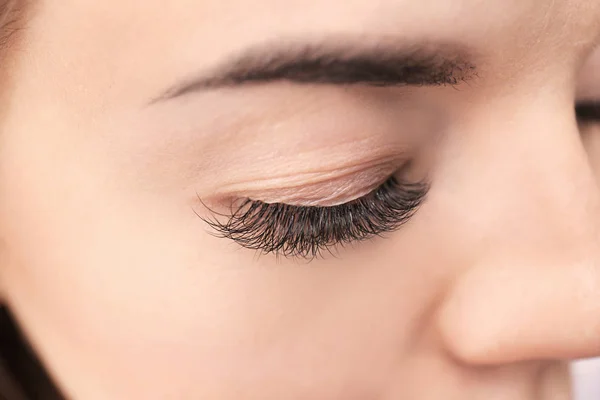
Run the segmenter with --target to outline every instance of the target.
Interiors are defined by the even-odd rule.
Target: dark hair
[[[60,400],[64,399],[54,385],[31,347],[18,327],[9,311],[4,307],[0,307],[0,400]]]
[[[62,398],[52,383],[31,347],[25,338],[7,307],[0,305],[0,400],[57,400]],[[30,0],[0,0],[0,89],[0,95],[4,101],[10,99],[10,94],[13,83],[10,79],[10,72],[20,43],[21,35],[25,27],[25,23],[31,11]]]

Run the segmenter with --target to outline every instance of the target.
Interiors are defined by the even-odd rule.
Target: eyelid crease
[[[330,180],[325,183],[304,187],[300,187],[280,189],[275,189],[262,192],[255,197],[251,194],[247,196],[249,199],[261,201],[268,204],[275,203],[283,203],[291,205],[304,206],[315,206],[328,207],[346,203],[362,197],[367,194],[373,191],[389,178],[392,173],[378,173],[376,176],[369,172],[357,173],[351,183],[344,177]]]
[[[362,197],[375,189],[401,168],[407,162],[394,157],[383,163],[381,159],[367,164],[355,165],[351,167],[324,172],[312,172],[291,174],[222,186],[217,197],[228,198],[244,198],[256,200],[266,203],[283,203],[291,205],[310,206],[331,206],[344,203]]]

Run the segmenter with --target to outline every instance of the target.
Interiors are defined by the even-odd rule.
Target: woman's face
[[[3,295],[58,384],[74,399],[317,399],[321,400],[376,399],[567,399],[566,359],[600,355],[600,131],[591,103],[600,100],[600,13],[598,0],[435,0],[324,0],[39,1],[34,6],[10,65],[10,94],[3,108],[0,142],[0,280]]]

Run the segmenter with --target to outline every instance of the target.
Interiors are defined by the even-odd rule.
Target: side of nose
[[[483,234],[488,244],[475,261],[458,276],[450,286],[436,316],[440,333],[446,347],[458,359],[468,364],[492,365],[530,360],[579,358],[600,355],[600,229],[600,195],[586,153],[578,138],[577,125],[568,109],[556,105],[545,108],[540,101],[537,109],[518,123],[513,121],[513,130],[504,140],[514,140],[521,153],[519,159],[513,161],[522,165],[521,170],[503,174],[494,187],[506,204],[497,208],[503,215],[493,219],[495,226],[488,226]],[[481,179],[496,179],[493,174]],[[533,126],[546,128],[533,131]],[[497,193],[486,193],[493,197]]]

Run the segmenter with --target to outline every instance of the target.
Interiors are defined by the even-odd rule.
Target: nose
[[[481,243],[486,243],[485,250],[478,253],[477,258],[458,275],[448,289],[437,314],[439,331],[446,347],[456,358],[468,364],[491,365],[533,360],[573,359],[600,355],[600,204],[597,184],[578,134],[577,124],[568,106],[539,101],[537,110],[529,106],[526,117],[512,121],[511,129],[503,135],[504,150],[518,152],[518,159],[507,156],[497,160],[498,167],[482,168],[482,181],[494,181],[487,194],[490,201],[499,204],[493,209],[498,215],[481,232]],[[493,164],[499,146],[490,145],[477,148],[490,154],[482,158]]]

